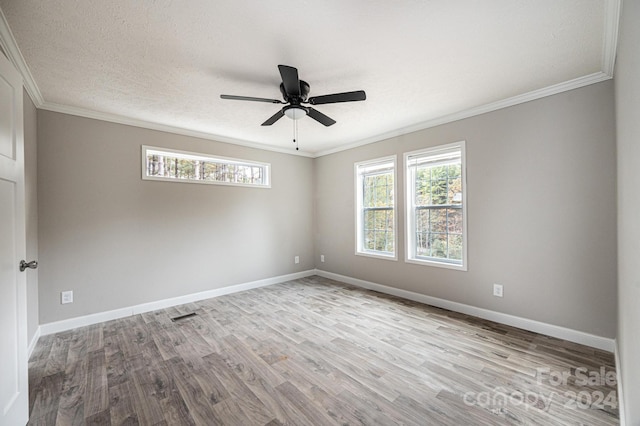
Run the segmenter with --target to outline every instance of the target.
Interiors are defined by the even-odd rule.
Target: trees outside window
[[[397,259],[396,251],[397,241],[396,229],[397,225],[395,197],[396,179],[396,156],[355,163],[356,197],[357,212],[356,217],[356,227],[357,231],[356,240],[356,254],[381,257],[386,258]]]
[[[407,190],[407,236],[407,261],[466,270],[466,200],[464,166],[464,142],[456,143],[408,153],[405,154],[405,162]]]
[[[247,186],[270,187],[270,164],[222,157],[215,157],[202,154],[143,146],[142,150],[143,162],[143,179],[205,183]]]

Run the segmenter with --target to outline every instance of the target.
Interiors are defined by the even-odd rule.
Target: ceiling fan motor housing
[[[292,104],[298,104],[306,101],[310,90],[310,85],[306,82],[302,80],[299,80],[300,86],[300,96],[294,96],[287,94],[283,83],[280,84],[280,90],[283,96],[284,100]]]

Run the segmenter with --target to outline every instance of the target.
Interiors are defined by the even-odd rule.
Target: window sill
[[[397,261],[397,255],[387,255],[379,253],[371,252],[365,252],[357,251],[355,254],[358,256],[368,257],[373,258],[386,260]]]
[[[457,270],[462,271],[467,271],[468,269],[466,264],[459,265],[450,263],[434,261],[430,260],[417,259],[407,258],[404,263],[416,264],[417,265],[437,267],[441,268]]]

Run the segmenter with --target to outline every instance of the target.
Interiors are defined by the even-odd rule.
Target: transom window
[[[395,180],[396,156],[357,163],[355,164],[357,209],[356,220],[357,235],[356,254],[379,256],[387,258],[397,259],[396,250],[397,241],[396,228]]]
[[[407,261],[466,270],[466,203],[464,157],[464,142],[442,146],[413,152],[405,154],[405,164],[407,181]]]
[[[142,179],[214,184],[261,187],[266,188],[270,187],[270,164],[223,157],[216,157],[204,154],[153,147],[142,145]]]

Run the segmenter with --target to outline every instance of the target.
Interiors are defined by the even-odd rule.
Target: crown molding
[[[5,16],[0,8],[0,45],[8,58],[20,73],[23,79],[23,85],[31,99],[38,109],[43,105],[44,101],[41,93],[19,48],[11,31]]]
[[[313,152],[294,151],[287,149],[199,131],[182,128],[81,108],[46,102],[43,97],[17,45],[4,14],[0,8],[0,45],[23,78],[25,88],[37,108],[68,114],[138,127],[232,144],[258,149],[312,158],[316,158],[433,127],[538,99],[604,81],[613,78],[622,0],[605,0],[604,30],[602,56],[602,71],[516,96],[454,113],[367,138],[335,148]]]
[[[520,95],[465,110],[426,121],[389,132],[378,135],[336,148],[317,152],[315,153],[314,157],[319,157],[339,152],[411,133],[429,128],[472,117],[516,105],[597,83],[611,79],[611,76],[602,72],[598,72],[592,74],[533,91]]]
[[[311,153],[302,151],[294,151],[290,149],[272,146],[228,137],[205,132],[151,122],[147,121],[109,113],[100,112],[88,109],[47,102],[45,102],[38,108],[45,110],[109,122],[175,134],[237,145],[267,151],[271,151],[286,154],[312,158],[315,156]]]
[[[608,80],[613,78],[616,55],[622,0],[605,0],[604,27],[601,72],[595,73],[502,100],[454,113],[374,136],[336,148],[314,152],[314,158],[320,157],[362,146],[448,123],[538,99]]]
[[[616,55],[620,16],[621,12],[622,0],[606,0],[605,9],[604,35],[603,40],[602,67],[602,71],[613,78]]]

